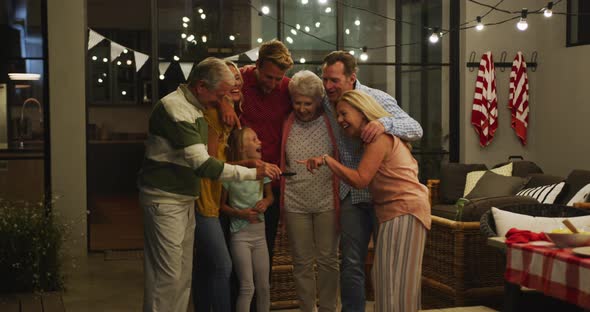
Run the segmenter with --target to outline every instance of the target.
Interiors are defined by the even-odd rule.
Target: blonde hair
[[[266,60],[271,62],[282,70],[285,71],[292,67],[294,63],[292,59],[289,51],[285,45],[280,41],[275,39],[270,41],[265,42],[261,45],[259,49],[258,54],[257,66],[261,68]]]
[[[288,86],[289,92],[292,99],[296,95],[306,96],[316,101],[321,103],[325,95],[325,89],[322,80],[314,73],[308,70],[303,70],[296,73],[291,79]]]
[[[233,162],[242,160],[242,156],[241,154],[243,147],[244,140],[243,139],[245,133],[247,129],[253,130],[248,127],[242,127],[241,129],[235,128],[230,134],[227,142],[228,146],[226,150],[226,157],[228,162]]]
[[[390,117],[391,115],[369,95],[361,91],[355,90],[350,90],[343,93],[337,102],[343,101],[347,103],[363,114],[369,122],[383,117]]]

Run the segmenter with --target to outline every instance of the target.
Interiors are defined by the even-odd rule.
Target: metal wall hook
[[[538,54],[537,51],[533,51],[531,55],[530,64],[535,64],[535,66],[531,66],[531,70],[532,72],[536,72],[537,68],[537,58]]]
[[[507,52],[506,51],[502,51],[500,57],[500,62],[498,63],[506,63]],[[507,67],[500,66],[500,71],[505,72],[506,68]]]
[[[469,58],[468,63],[473,63],[475,62],[476,52],[474,51],[473,50],[470,54]],[[475,70],[475,67],[469,67],[469,71],[472,72]]]

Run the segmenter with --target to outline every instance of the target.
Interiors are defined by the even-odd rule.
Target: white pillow
[[[544,204],[553,204],[558,195],[560,194],[566,182],[561,182],[555,184],[524,189],[518,192],[515,196],[526,196],[531,197]],[[590,192],[590,188],[588,188],[588,192]]]
[[[495,207],[491,207],[492,212],[496,226],[496,233],[501,237],[505,237],[506,233],[512,228],[516,228],[520,230],[529,230],[533,232],[551,232],[552,230],[562,228],[563,224],[562,222],[565,218],[559,218],[537,217],[530,216],[501,210]],[[585,226],[590,226],[590,214],[589,216],[571,217],[567,218],[568,219],[579,229]]]
[[[567,206],[573,206],[574,203],[579,202],[586,202],[590,194],[590,184],[587,184],[587,185],[581,188],[572,198],[567,204]]]
[[[480,171],[475,171],[469,172],[466,176],[466,180],[464,192],[463,197],[466,197],[473,189],[477,183],[479,181],[486,171],[485,169]],[[513,163],[511,162],[503,166],[493,169],[489,170],[495,173],[506,176],[512,176],[513,167]]]

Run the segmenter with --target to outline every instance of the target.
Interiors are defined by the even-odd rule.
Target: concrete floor
[[[102,311],[118,312],[141,311],[143,292],[143,266],[141,258],[126,260],[105,260],[105,253],[92,253],[82,259],[77,259],[75,265],[69,265],[65,268],[67,273],[67,278],[66,282],[67,288],[63,295],[64,304],[67,311],[104,312]],[[440,310],[428,310],[426,311],[467,312],[491,312],[495,310],[483,307],[464,307]],[[373,302],[367,302],[367,312],[373,312]],[[279,312],[295,312],[299,310],[273,310]]]

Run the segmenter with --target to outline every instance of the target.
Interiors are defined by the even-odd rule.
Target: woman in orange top
[[[418,164],[411,154],[409,146],[397,137],[383,133],[372,142],[364,145],[364,151],[358,169],[347,168],[329,155],[325,155],[299,161],[312,173],[321,166],[326,165],[340,178],[355,188],[369,188],[374,201],[374,205],[379,227],[373,270],[373,278],[376,300],[375,311],[418,311],[420,307],[421,272],[426,233],[430,228],[431,222],[427,188],[418,181]],[[343,133],[351,137],[360,138],[363,127],[371,121],[389,115],[372,97],[361,91],[352,90],[343,93],[336,106],[337,119]]]

